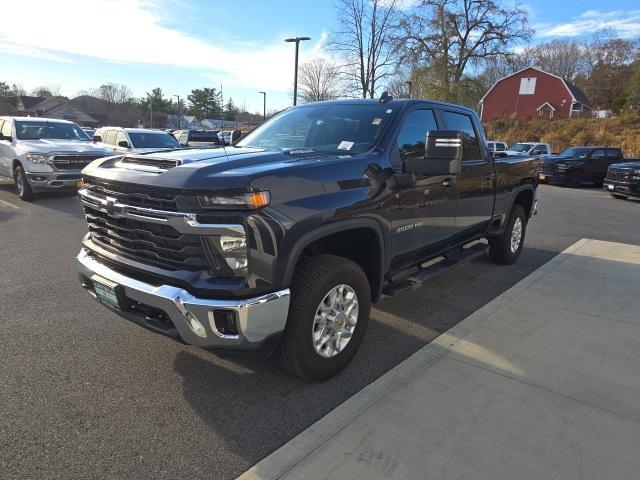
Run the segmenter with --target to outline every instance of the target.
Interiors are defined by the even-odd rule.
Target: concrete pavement
[[[582,239],[368,386],[242,475],[240,479],[388,479],[392,478],[477,479],[637,479],[640,474],[640,246]]]

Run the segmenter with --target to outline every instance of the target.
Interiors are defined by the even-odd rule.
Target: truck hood
[[[640,169],[640,159],[633,159],[624,162],[612,164],[609,166],[616,168],[635,168]]]
[[[331,164],[331,170],[339,169],[335,163],[351,157],[320,154],[311,151],[285,152],[254,147],[228,147],[211,149],[180,149],[143,155],[131,154],[120,155],[98,160],[92,163],[83,170],[84,175],[108,180],[168,188],[196,190],[218,190],[260,188],[265,184],[259,180],[269,177],[272,181],[276,176],[278,184],[299,175],[301,170]],[[178,161],[179,165],[160,172],[148,172],[148,164],[155,160],[159,162],[170,160]],[[138,168],[135,163],[136,158],[145,163]],[[124,157],[128,157],[126,165],[119,161]],[[331,177],[340,174],[335,172],[327,175]]]
[[[47,139],[39,140],[18,140],[17,146],[22,152],[41,153],[91,153],[95,153],[107,155],[113,153],[113,150],[91,142],[86,142],[69,140]]]

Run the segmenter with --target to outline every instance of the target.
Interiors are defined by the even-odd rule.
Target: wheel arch
[[[385,269],[388,264],[388,256],[385,249],[386,242],[380,225],[375,220],[368,218],[356,218],[323,225],[302,236],[294,245],[288,258],[284,276],[286,284],[290,284],[296,267],[299,263],[309,256],[322,253],[332,254],[350,259],[358,264],[366,274],[370,284],[372,301],[377,301],[381,295]]]

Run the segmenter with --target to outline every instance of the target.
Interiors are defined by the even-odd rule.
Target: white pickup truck
[[[70,121],[55,119],[23,117],[0,117],[0,175],[15,180],[17,195],[24,201],[33,199],[36,193],[53,190],[75,192],[82,177],[80,171],[92,161],[98,158],[113,154],[113,150],[95,144],[79,126]]]
[[[551,156],[551,148],[549,144],[536,142],[523,142],[521,143],[517,143],[508,148],[506,152],[507,156],[517,155],[536,156],[542,158],[546,157]]]

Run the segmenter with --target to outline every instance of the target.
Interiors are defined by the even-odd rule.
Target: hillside
[[[553,152],[559,152],[570,146],[583,145],[594,145],[621,146],[626,157],[640,157],[640,114],[626,113],[615,118],[601,119],[588,118],[560,120],[533,120],[525,122],[512,118],[485,123],[485,127],[488,139],[505,141],[510,145],[518,142],[529,141],[538,141],[550,144]]]

